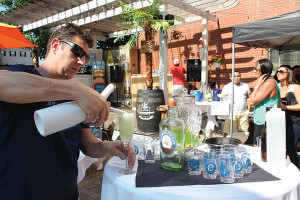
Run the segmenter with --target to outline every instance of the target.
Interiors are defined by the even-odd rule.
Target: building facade
[[[230,76],[232,68],[232,27],[236,25],[265,19],[300,10],[300,0],[288,0],[284,1],[278,0],[239,0],[238,4],[230,9],[211,14],[218,16],[219,23],[208,21],[208,50],[209,58],[217,51],[225,55],[225,61],[220,68],[208,67],[209,73],[208,82],[216,81],[221,88],[230,81]],[[187,70],[187,62],[191,59],[199,59],[199,40],[202,35],[202,22],[200,21],[192,23],[188,23],[178,26],[173,29],[168,31],[168,38],[172,30],[177,30],[182,32],[183,37],[176,40],[168,41],[168,73],[170,73],[173,62],[174,59],[178,59],[183,67]],[[276,52],[270,52],[266,49],[258,48],[256,49],[236,44],[235,47],[235,69],[238,69],[242,75],[242,81],[248,83],[250,87],[255,86],[253,82],[256,78],[254,70],[254,66],[256,61],[263,58],[268,58],[272,60],[275,70],[278,65],[278,56]],[[281,55],[281,64],[289,64],[292,66],[300,63],[300,52],[294,52],[289,55]],[[155,43],[156,47],[153,56],[153,70],[159,70],[159,36],[156,36]],[[145,54],[140,54],[139,65],[141,74],[146,74]],[[200,82],[196,82],[196,87],[198,90],[200,86]],[[144,38],[139,39],[139,49],[141,45],[141,42]]]
[[[2,49],[1,51],[2,63],[0,64],[5,65],[9,65],[22,64],[26,65],[33,66],[32,60],[33,56],[33,55],[32,51],[24,48],[10,48],[8,49]]]

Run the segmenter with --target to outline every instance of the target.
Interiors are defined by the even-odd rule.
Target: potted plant
[[[224,55],[220,53],[217,51],[215,51],[214,55],[211,57],[209,62],[211,65],[212,63],[215,68],[219,68],[221,64],[222,63],[223,63],[225,59]]]
[[[146,132],[158,132],[158,126],[160,119],[160,113],[155,109],[159,106],[165,104],[162,90],[153,90],[152,65],[152,53],[154,50],[154,38],[156,34],[160,31],[167,32],[168,28],[174,27],[174,25],[170,25],[175,21],[173,20],[164,20],[160,19],[160,13],[159,6],[164,4],[158,0],[155,0],[151,3],[149,0],[150,6],[146,9],[142,9],[134,8],[131,4],[127,4],[121,1],[120,2],[122,9],[122,13],[119,17],[126,21],[122,23],[117,23],[125,29],[123,33],[115,39],[115,43],[116,42],[123,39],[125,35],[130,34],[132,30],[142,29],[145,33],[145,41],[141,41],[141,52],[146,54],[146,84],[147,90],[138,90],[137,96],[136,113],[137,119],[137,123],[139,130]],[[140,32],[136,31],[124,46],[123,49],[127,50],[134,46],[139,38]]]
[[[170,35],[169,40],[170,41],[172,41],[174,38],[176,40],[183,37],[182,34],[182,32],[175,30],[173,30]]]

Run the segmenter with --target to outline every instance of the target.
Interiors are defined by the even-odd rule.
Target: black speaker
[[[201,80],[201,63],[200,59],[190,59],[188,60],[187,61],[187,82],[200,82]]]
[[[117,65],[112,65],[114,66],[110,66],[110,73],[111,83],[118,83],[122,82],[122,74],[121,67]]]

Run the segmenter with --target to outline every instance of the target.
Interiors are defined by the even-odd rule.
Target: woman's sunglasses
[[[276,73],[280,74],[289,73],[282,70],[278,70]]]
[[[78,45],[72,42],[66,41],[65,40],[61,40],[59,41],[67,44],[71,46],[72,47],[71,51],[75,54],[74,55],[80,58],[84,56],[85,58],[85,63],[86,63],[90,60],[90,56]]]

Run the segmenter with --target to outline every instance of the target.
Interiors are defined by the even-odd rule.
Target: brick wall
[[[233,8],[215,13],[214,13],[219,19],[219,23],[208,21],[208,31],[209,57],[213,54],[216,49],[220,52],[225,54],[225,63],[218,69],[211,67],[209,82],[213,80],[217,82],[221,88],[230,81],[229,77],[231,73],[232,61],[232,26],[236,25],[260,20],[295,11],[300,10],[300,0],[239,0],[239,4]],[[168,73],[173,65],[173,59],[179,59],[182,66],[186,68],[188,59],[198,59],[198,49],[199,39],[202,34],[202,23],[200,22],[188,23],[174,28],[183,33],[183,37],[178,40],[173,40],[168,43]],[[236,44],[235,47],[235,68],[240,70],[242,77],[242,81],[248,83],[250,87],[255,86],[251,83],[256,79],[253,68],[256,61],[262,58],[268,58],[268,53],[266,49],[259,48],[257,49],[251,48]],[[155,41],[156,48],[153,54],[153,70],[159,70],[159,53],[158,51],[159,39],[157,34]],[[145,58],[145,54],[140,54],[140,72],[144,75],[146,71]],[[145,39],[142,37],[139,41],[139,48],[140,46],[140,41]],[[199,89],[199,83],[195,86]],[[172,30],[168,30],[169,34]]]

